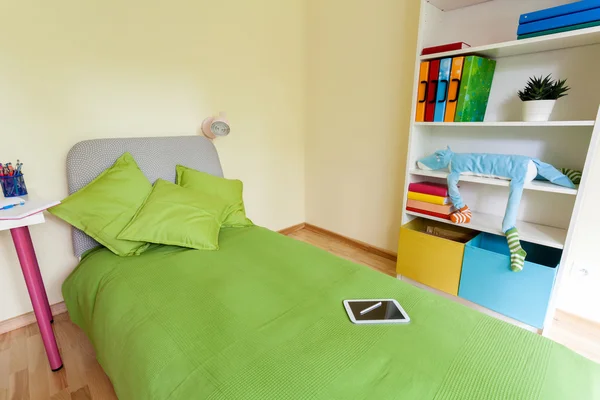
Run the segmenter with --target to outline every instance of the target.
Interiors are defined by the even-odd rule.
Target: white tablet
[[[405,324],[410,322],[410,318],[397,301],[393,299],[358,299],[354,300],[344,300],[343,304],[351,321],[356,324]]]

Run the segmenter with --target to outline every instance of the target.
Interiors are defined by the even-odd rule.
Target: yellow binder
[[[408,199],[413,200],[421,201],[433,204],[442,205],[452,204],[451,203],[450,199],[446,197],[437,196],[409,191],[408,194]]]
[[[425,112],[427,92],[429,69],[430,61],[426,61],[420,63],[420,69],[418,87],[418,99],[415,122],[423,122],[425,119]]]
[[[448,98],[445,115],[444,122],[454,122],[457,105],[458,101],[460,85],[461,80],[464,61],[464,57],[456,57],[452,59],[452,64],[450,76],[450,81],[448,94]]]

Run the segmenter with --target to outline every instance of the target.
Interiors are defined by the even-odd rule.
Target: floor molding
[[[301,223],[278,231],[279,234],[280,233],[284,235],[289,235],[300,230],[305,228],[306,224],[305,223]]]
[[[31,312],[26,314],[25,314],[0,322],[0,335],[8,332],[13,331],[31,324],[36,322],[35,313]],[[66,312],[67,310],[66,306],[64,302],[60,302],[51,306],[51,310],[54,317],[55,316]]]
[[[393,261],[397,261],[397,254],[391,251],[379,248],[358,240],[354,239],[348,237],[328,230],[308,223],[304,223],[304,229],[305,229],[318,233],[329,236],[347,244],[354,247]]]

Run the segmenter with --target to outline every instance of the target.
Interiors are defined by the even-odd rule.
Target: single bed
[[[85,331],[96,349],[98,360],[111,380],[120,399],[540,399],[600,399],[600,366],[549,340],[298,241],[257,226],[221,229],[219,251],[203,251],[156,245],[137,257],[118,257],[105,248],[97,248],[81,231],[74,231],[75,254],[85,256],[63,285],[63,294],[72,320]],[[116,139],[83,142],[75,146],[68,157],[68,174],[71,193],[88,183],[125,151],[131,152],[149,179],[174,179],[175,164],[179,163],[220,176],[222,172],[213,144],[201,137],[184,138]],[[353,325],[348,319],[341,301],[351,298],[396,298],[411,317],[410,325]]]

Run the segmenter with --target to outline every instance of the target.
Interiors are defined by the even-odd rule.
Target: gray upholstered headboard
[[[67,177],[69,194],[73,193],[86,185],[112,164],[125,152],[130,152],[147,178],[153,183],[159,178],[175,182],[176,165],[179,164],[217,176],[223,176],[222,169],[217,152],[211,141],[204,137],[196,136],[180,136],[178,137],[161,137],[89,140],[78,143],[72,147],[67,156]],[[98,243],[78,229],[73,228],[72,237],[75,256],[79,257],[86,251],[99,245]]]

